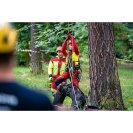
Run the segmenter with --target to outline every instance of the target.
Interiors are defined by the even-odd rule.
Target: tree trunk
[[[31,23],[31,51],[32,49],[31,56],[31,72],[35,74],[39,74],[42,73],[42,63],[40,62],[41,58],[41,54],[37,52],[34,52],[37,50],[36,47],[35,32],[36,34],[35,29],[36,31],[35,24],[36,23]]]
[[[90,59],[90,88],[91,86],[90,93],[90,101],[91,105],[102,107],[105,109],[112,110],[124,110],[124,106],[122,96],[121,88],[118,74],[117,65],[115,54],[114,44],[113,25],[113,23],[90,23],[89,26],[89,39]]]

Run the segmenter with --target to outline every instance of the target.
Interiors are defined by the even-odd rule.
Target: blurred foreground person
[[[13,74],[13,70],[15,62],[15,51],[17,36],[15,29],[13,29],[9,23],[0,23],[0,110],[23,110],[46,110],[53,110],[53,107],[50,101],[46,95],[32,89],[28,89],[28,88],[16,82],[14,72]]]

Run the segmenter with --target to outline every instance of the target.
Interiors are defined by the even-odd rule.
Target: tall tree
[[[121,88],[118,74],[117,65],[115,54],[114,43],[113,24],[114,23],[91,23],[87,26],[89,26],[89,39],[90,59],[90,87],[91,85],[90,94],[90,101],[92,105],[103,107],[104,109],[113,110],[124,110],[124,106],[122,96]]]
[[[34,51],[37,51],[36,44],[36,37],[35,39],[36,31],[36,27],[35,23],[31,23],[31,51],[32,49],[31,56],[31,72],[35,74],[40,74],[42,71],[42,63],[40,62],[41,58],[41,57],[40,53]]]

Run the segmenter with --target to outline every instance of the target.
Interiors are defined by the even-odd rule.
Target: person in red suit
[[[62,73],[63,75],[63,73],[65,70],[66,63],[66,59],[64,55],[63,57],[62,48],[60,45],[59,48],[58,46],[56,50],[57,56],[53,58],[52,57],[49,63],[48,69],[49,79],[49,80],[51,84],[51,90],[53,93],[57,91],[57,89],[55,83],[54,84],[55,79],[57,79]]]
[[[62,106],[63,102],[61,102],[60,103],[60,98],[61,96],[63,100],[61,101],[64,101],[65,97],[67,96],[71,98],[72,100],[72,108],[75,110],[83,109],[86,102],[85,97],[85,96],[81,90],[79,88],[79,77],[80,71],[79,54],[80,54],[78,46],[74,38],[71,34],[68,34],[68,36],[64,41],[62,45],[62,52],[66,58],[66,68],[64,73],[55,80],[55,85],[57,86],[57,90],[58,90],[55,94],[55,98],[53,102],[54,105],[57,106]],[[64,82],[66,79],[70,79],[71,83],[72,84],[67,84]],[[68,51],[67,48],[67,44],[68,46]]]
[[[72,84],[78,88],[79,86],[78,87],[79,83],[79,76],[80,72],[79,71],[80,67],[79,60],[79,54],[80,54],[78,46],[73,36],[69,33],[67,38],[64,41],[62,45],[62,52],[64,55],[65,57],[66,55],[66,63],[67,63],[65,72],[55,80],[55,82],[56,86],[57,86],[64,81],[69,78],[71,80]],[[68,50],[66,50],[67,46],[68,44]]]

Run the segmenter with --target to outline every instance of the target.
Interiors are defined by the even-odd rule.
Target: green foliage
[[[119,64],[118,68],[119,68],[118,70],[120,81],[121,86],[122,90],[122,94],[125,106],[128,110],[129,110],[133,109],[133,64],[131,63],[122,63],[120,64]]]
[[[127,27],[130,29],[133,29],[133,23],[131,22],[126,22],[124,23],[126,26]]]
[[[67,35],[69,31],[74,37],[79,47],[79,49],[81,53],[81,58],[83,54],[84,55],[87,55],[88,53],[88,28],[87,23],[83,22],[60,22],[55,22],[53,23],[35,23],[36,27],[36,35],[35,33],[36,45],[37,49],[49,50],[49,53],[44,54],[45,59],[49,60],[52,57],[56,55],[55,51],[57,47],[58,46],[62,45],[62,44]],[[115,46],[116,51],[116,55],[118,58],[122,58],[126,59],[133,60],[133,23],[114,23]],[[18,32],[18,49],[31,49],[30,42],[30,23],[13,23],[13,24],[16,28]],[[29,61],[29,57],[28,53],[20,52],[18,53],[17,54],[17,60],[18,64],[27,64]]]
[[[36,42],[36,47],[39,49],[50,50],[50,52],[55,52],[55,48],[56,50],[57,46],[62,45],[62,44],[64,40],[67,36],[68,32],[72,34],[76,40],[76,41],[78,44],[81,52],[83,52],[87,53],[88,41],[88,34],[87,23],[82,23],[78,22],[74,23],[74,22],[69,23],[63,22],[60,23],[58,22],[54,23],[36,23],[36,36],[35,34]],[[30,23],[13,23],[13,24],[16,28],[18,31],[19,38],[18,43],[18,49],[26,49],[30,48]]]
[[[29,49],[30,47],[30,23],[13,23],[13,26],[17,29],[18,35],[17,49]],[[22,65],[27,65],[29,61],[29,57],[28,53],[21,52],[17,52],[17,56],[16,54],[17,60],[17,64]]]
[[[13,26],[17,29],[18,35],[18,43],[17,48],[20,49],[27,49],[31,46],[29,45],[30,43],[30,23],[13,23]]]
[[[86,52],[87,54],[87,50],[86,49],[88,45],[88,36],[87,23],[65,23],[61,22],[63,23],[42,23],[36,24],[37,28],[37,32],[36,39],[38,42],[37,48],[38,46],[41,49],[50,49],[51,52],[55,52],[55,50],[57,47],[58,46],[62,45],[62,44],[64,40],[67,36],[68,32],[72,34],[75,38],[78,44],[81,51],[82,52]],[[86,47],[83,47],[84,46]]]
[[[133,30],[128,28],[130,27],[126,25],[128,24],[122,23],[116,23],[115,22],[114,27],[115,43],[116,55],[118,58],[122,58],[126,59],[133,60]]]

